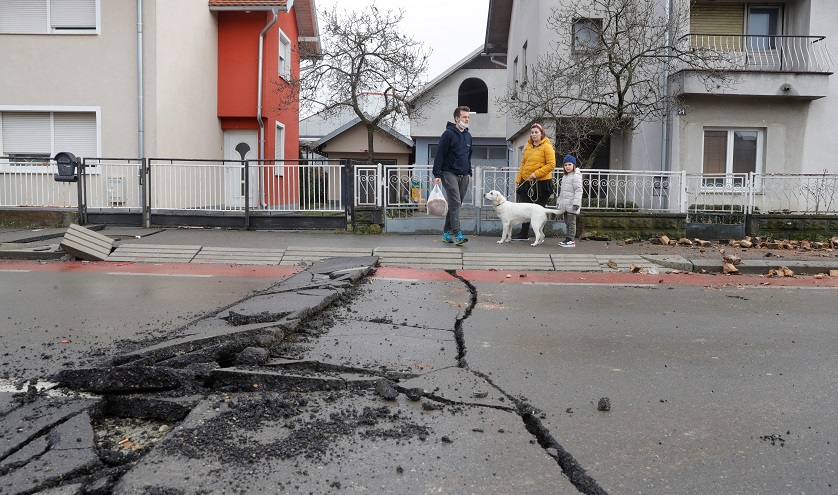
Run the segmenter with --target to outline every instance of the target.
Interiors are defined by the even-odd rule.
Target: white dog
[[[535,233],[536,239],[530,246],[536,246],[544,241],[544,237],[543,229],[546,222],[548,214],[560,216],[564,213],[558,209],[549,209],[533,203],[517,203],[506,200],[505,196],[498,191],[493,190],[486,193],[484,196],[494,206],[496,214],[502,222],[503,230],[501,239],[497,243],[511,242],[511,236],[512,224],[516,224],[526,222],[530,222]]]

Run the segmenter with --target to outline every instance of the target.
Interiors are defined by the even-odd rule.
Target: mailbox
[[[69,152],[60,152],[56,154],[55,158],[58,170],[58,174],[54,176],[54,180],[60,182],[77,182],[78,178],[76,174],[76,168],[78,164],[78,158],[73,154]]]

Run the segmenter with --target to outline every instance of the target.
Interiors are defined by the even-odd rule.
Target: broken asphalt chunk
[[[73,390],[100,393],[120,393],[159,390],[168,390],[178,388],[182,382],[181,373],[171,368],[151,366],[127,366],[123,367],[70,369],[62,370],[54,376],[53,380],[63,386]]]
[[[378,395],[385,399],[392,400],[399,396],[399,392],[394,383],[386,379],[380,379],[375,382],[375,390]]]

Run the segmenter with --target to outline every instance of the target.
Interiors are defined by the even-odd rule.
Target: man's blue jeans
[[[466,195],[468,190],[470,180],[470,176],[466,175],[457,175],[451,172],[443,171],[442,176],[442,185],[445,191],[448,204],[448,212],[445,220],[444,231],[456,233],[461,231],[459,215],[463,199]]]

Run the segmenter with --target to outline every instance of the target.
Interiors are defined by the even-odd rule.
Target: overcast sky
[[[340,5],[339,9],[361,9],[374,2],[381,10],[405,10],[402,25],[406,33],[415,39],[424,43],[425,48],[432,48],[426,80],[429,81],[466,56],[484,43],[488,10],[489,0],[315,0],[318,11],[333,8],[335,4]]]

